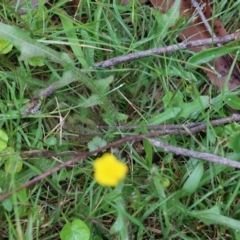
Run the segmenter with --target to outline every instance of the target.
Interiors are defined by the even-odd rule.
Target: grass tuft
[[[83,0],[75,7],[71,1],[63,0],[44,4],[45,1],[38,1],[38,6],[32,7],[25,1],[27,10],[24,15],[5,1],[0,3],[0,38],[7,39],[14,47],[10,52],[1,55],[0,64],[0,174],[0,192],[2,196],[38,176],[71,159],[78,153],[96,149],[127,135],[135,135],[149,132],[147,126],[158,124],[187,124],[193,122],[206,122],[206,130],[197,133],[168,135],[155,138],[171,145],[201,152],[210,153],[238,161],[239,157],[238,144],[238,135],[240,128],[238,123],[229,123],[225,125],[213,126],[210,120],[223,118],[232,114],[226,104],[226,98],[232,97],[227,89],[219,93],[211,86],[206,75],[201,69],[187,67],[187,60],[194,55],[189,49],[123,63],[108,69],[94,67],[95,63],[126,54],[178,43],[177,37],[185,26],[185,20],[178,15],[178,7],[176,3],[171,11],[163,14],[147,5],[132,0],[127,6],[122,6],[115,1],[110,2]],[[64,234],[64,230],[71,235],[75,228],[77,239],[105,240],[110,239],[240,239],[240,217],[238,196],[240,187],[238,170],[224,165],[209,163],[196,158],[176,155],[153,146],[145,139],[141,141],[131,141],[107,150],[127,165],[129,170],[126,179],[115,188],[99,186],[93,179],[93,161],[103,153],[92,155],[54,173],[31,186],[13,194],[0,203],[0,239],[17,239],[22,240],[41,239],[69,239]],[[239,2],[213,1],[214,15],[219,17],[230,34],[238,29],[239,18]],[[124,125],[140,127],[135,129],[110,128]],[[32,114],[22,114],[27,108]],[[235,96],[240,93],[236,89]],[[7,145],[1,149],[2,144]]]

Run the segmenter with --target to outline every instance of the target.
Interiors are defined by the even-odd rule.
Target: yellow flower
[[[93,168],[94,166],[94,178],[100,185],[113,187],[117,185],[125,176],[128,170],[126,165],[118,160],[113,154],[109,153],[105,153],[104,155],[94,161]]]

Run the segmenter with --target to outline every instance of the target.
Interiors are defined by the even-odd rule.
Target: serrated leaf
[[[95,81],[95,83],[94,83],[99,92],[102,95],[106,94],[109,90],[109,88],[110,84],[114,81],[114,77],[113,76],[109,76],[109,77]]]
[[[115,118],[115,120],[120,121],[124,121],[128,119],[128,115],[118,112],[116,112],[114,116]]]
[[[89,98],[85,99],[81,99],[81,103],[78,105],[81,107],[87,108],[92,107],[96,105],[102,105],[103,103],[102,97],[100,95],[96,94],[92,94]]]
[[[21,57],[20,55],[19,60],[26,60],[33,57],[45,57],[64,66],[68,63],[66,62],[71,60],[69,59],[71,58],[63,59],[64,55],[65,57],[66,58],[66,54],[62,54],[55,51],[48,47],[47,47],[33,39],[29,37],[30,32],[29,31],[25,31],[21,29],[14,26],[11,26],[0,22],[0,34],[2,38],[8,41],[12,44],[21,52]]]
[[[104,95],[106,95],[109,91],[109,86],[114,80],[113,76],[109,76],[111,77],[107,77],[107,78],[95,81],[94,83],[95,89],[96,87],[97,94],[92,94],[89,98],[85,99],[81,99],[81,101],[79,105],[80,107],[84,107],[87,108],[92,107],[96,105],[102,105],[104,101],[103,99]]]
[[[89,240],[90,238],[90,231],[87,225],[82,221],[78,219],[74,219],[72,223],[66,223],[60,233],[60,236],[61,240],[77,240],[79,239],[84,240]]]
[[[100,116],[103,118],[103,119],[109,126],[114,125],[115,125],[115,121],[123,121],[128,119],[128,115],[122,113],[116,112],[114,114],[110,111],[106,112]]]
[[[25,31],[22,29],[2,23],[0,21],[0,35],[3,39],[7,40],[17,48],[21,52],[21,56],[19,58],[20,61],[28,59],[34,57],[40,57],[49,59],[54,62],[61,64],[65,70],[61,78],[53,83],[45,89],[41,90],[39,94],[40,97],[49,96],[53,92],[65,86],[68,86],[71,82],[79,81],[92,91],[95,98],[94,104],[101,104],[105,110],[109,110],[110,105],[113,113],[117,112],[116,111],[109,99],[101,95],[99,91],[95,85],[95,81],[82,72],[82,70],[76,67],[74,62],[67,53],[58,52],[33,39],[29,35],[29,31]],[[93,104],[88,102],[91,107]],[[5,113],[3,118],[6,118]],[[85,62],[80,56],[80,58]],[[89,100],[94,100],[93,98]]]
[[[106,146],[107,142],[101,138],[97,136],[93,138],[92,141],[89,142],[88,145],[89,150],[92,151],[97,150],[99,148]]]

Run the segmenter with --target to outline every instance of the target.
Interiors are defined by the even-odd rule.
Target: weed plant
[[[35,177],[72,158],[74,153],[91,150],[92,145],[100,146],[121,138],[127,134],[133,135],[148,132],[147,126],[154,124],[185,124],[191,122],[207,122],[206,130],[195,134],[185,135],[168,135],[157,138],[169,144],[197,151],[211,153],[239,161],[240,154],[228,146],[232,136],[239,136],[240,128],[239,123],[231,123],[224,126],[213,127],[209,120],[224,118],[231,114],[224,100],[229,91],[225,89],[220,92],[216,91],[200,66],[189,68],[187,62],[194,53],[189,50],[178,51],[123,63],[110,68],[94,67],[94,64],[114,57],[178,43],[178,37],[187,20],[177,16],[162,14],[148,5],[133,1],[124,7],[114,0],[114,2],[82,0],[77,7],[67,0],[51,1],[46,4],[41,0],[35,9],[26,3],[27,12],[21,15],[8,1],[0,1],[0,37],[9,40],[13,45],[13,49],[0,57],[0,137],[7,135],[7,147],[0,152],[0,189],[3,194],[20,186]],[[112,152],[128,166],[127,178],[115,188],[100,186],[93,180],[93,161],[98,156],[91,156],[57,172],[34,185],[13,194],[0,204],[0,239],[18,240],[89,239],[84,237],[68,238],[60,235],[63,227],[77,219],[85,223],[93,240],[162,239],[240,239],[239,186],[239,170],[222,165],[205,162],[199,159],[174,155],[152,146],[145,140],[141,142],[129,142],[107,151]],[[213,1],[214,14],[219,17],[229,32],[235,32],[239,26],[239,1]],[[33,97],[49,86],[53,86],[57,90],[52,94],[35,101]],[[33,109],[36,104],[41,104],[40,113],[21,115],[25,108]],[[137,129],[122,130],[119,128],[108,128],[102,129],[97,126],[124,126],[122,125],[141,126]],[[53,153],[65,153],[65,156],[48,157],[42,154],[43,150]]]

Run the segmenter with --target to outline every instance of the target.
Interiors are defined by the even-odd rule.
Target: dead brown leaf
[[[181,40],[198,40],[207,38],[211,37],[210,33],[207,30],[201,19],[195,11],[196,10],[192,7],[191,0],[182,0],[181,3],[180,14],[188,18],[193,18],[193,19],[186,29],[181,32],[180,36],[179,36]],[[216,72],[215,74],[208,66],[204,66],[207,75],[212,84],[219,90],[221,90],[226,80],[233,62],[231,55],[218,58],[216,58],[213,62],[209,63],[215,68]],[[210,5],[205,0],[201,2],[205,4],[203,12],[210,25],[213,26],[213,29],[216,36],[224,36],[228,34],[226,30],[221,22],[218,18],[212,16],[212,9]],[[161,12],[163,13],[167,12],[169,8],[174,4],[174,0],[168,0],[170,1],[162,0],[150,0],[151,4]],[[232,89],[240,85],[240,73],[239,68],[236,64],[231,74],[229,81],[229,89]],[[190,49],[195,52],[200,52],[210,47],[208,46],[201,46],[203,47],[194,48]]]

